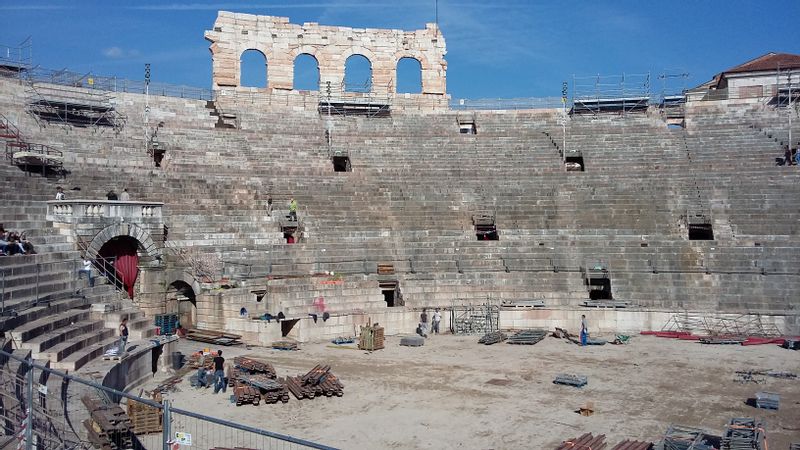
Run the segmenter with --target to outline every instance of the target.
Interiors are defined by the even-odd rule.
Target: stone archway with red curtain
[[[118,287],[124,289],[128,294],[130,298],[134,298],[134,286],[139,273],[138,241],[130,236],[117,236],[106,242],[99,250],[99,255],[107,261],[111,262],[116,273],[112,278],[122,285]]]
[[[154,261],[157,265],[161,257],[161,249],[156,246],[149,233],[137,225],[120,223],[105,228],[94,237],[89,245],[90,252],[108,260],[114,271],[112,279],[116,278],[118,285],[117,287],[126,291],[131,299],[134,297],[134,288],[142,266],[150,267]]]

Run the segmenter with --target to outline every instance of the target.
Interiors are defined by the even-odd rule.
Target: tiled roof
[[[722,73],[737,73],[763,71],[773,71],[777,69],[793,69],[800,68],[800,55],[770,52],[766,54],[725,71]]]

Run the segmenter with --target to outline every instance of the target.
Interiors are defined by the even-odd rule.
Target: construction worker
[[[296,221],[297,219],[297,205],[298,207],[296,200],[293,198],[291,198],[289,204],[289,213],[292,220]]]
[[[588,327],[585,315],[581,315],[581,323],[580,338],[581,346],[586,346],[587,344],[588,332]]]

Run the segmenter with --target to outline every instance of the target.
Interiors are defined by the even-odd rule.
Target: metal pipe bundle
[[[776,393],[762,391],[756,393],[755,401],[758,408],[771,409],[778,410],[780,402],[780,395]]]
[[[748,418],[734,418],[729,421],[722,439],[722,450],[766,450],[766,433],[764,423],[756,419]]]
[[[569,385],[577,387],[581,387],[585,386],[588,382],[588,377],[579,375],[571,374],[558,374],[553,382],[553,383],[558,384]]]
[[[499,331],[495,331],[485,335],[479,339],[478,343],[486,345],[490,345],[506,340],[507,336],[503,333]]]
[[[663,450],[715,450],[718,448],[714,445],[714,441],[720,438],[708,435],[704,430],[676,425],[671,425],[668,429],[662,442],[662,446]]]
[[[509,337],[507,343],[509,344],[513,344],[532,345],[537,343],[544,339],[548,332],[544,330],[522,330],[513,335]]]

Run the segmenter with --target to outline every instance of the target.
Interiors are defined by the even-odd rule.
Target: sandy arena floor
[[[769,378],[765,384],[741,384],[734,381],[735,370],[764,369],[800,372],[800,353],[773,346],[717,346],[646,336],[635,336],[629,345],[582,348],[551,336],[533,346],[516,346],[503,343],[487,346],[477,344],[478,337],[443,335],[430,338],[422,348],[399,347],[399,337],[387,337],[386,349],[369,354],[355,349],[332,348],[332,344],[306,344],[300,351],[288,352],[262,348],[224,348],[224,356],[246,355],[272,363],[280,376],[302,374],[318,363],[330,364],[345,386],[344,396],[297,401],[293,396],[287,404],[236,407],[224,396],[190,388],[188,376],[178,385],[179,390],[168,395],[174,406],[346,449],[416,448],[511,449],[552,449],[563,440],[588,432],[606,435],[610,447],[627,438],[657,441],[671,422],[720,432],[730,417],[758,417],[766,420],[770,449],[788,449],[790,442],[800,442],[800,379],[790,380]],[[781,393],[781,411],[759,410],[744,403],[760,389]],[[589,385],[581,389],[551,383],[558,372],[588,375]],[[575,413],[587,401],[594,402],[596,413],[588,418]],[[205,347],[200,343],[181,341],[180,350],[187,354]],[[160,372],[149,387],[167,375]]]

